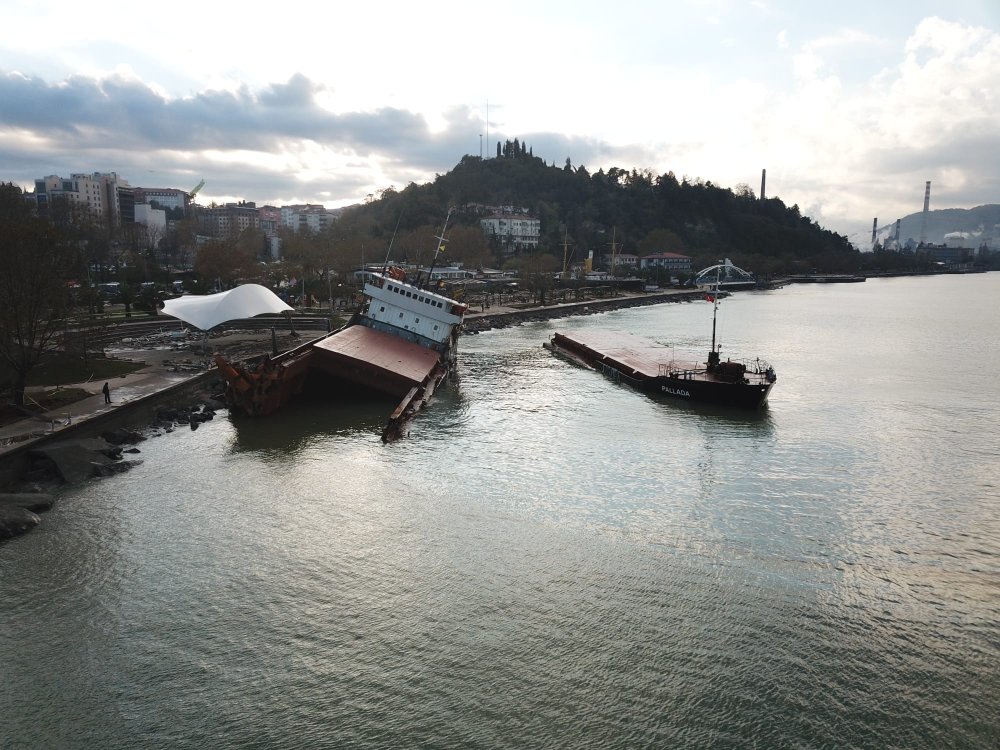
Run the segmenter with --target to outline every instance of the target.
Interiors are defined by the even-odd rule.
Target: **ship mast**
[[[443,251],[446,242],[445,235],[446,229],[452,213],[455,207],[450,207],[447,214],[440,234],[435,238],[438,240],[430,268],[426,280],[426,285],[429,286],[435,266],[438,254]]]
[[[720,357],[716,347],[716,331],[717,315],[719,292],[721,277],[721,262],[716,268],[716,280],[713,298],[712,342],[707,364],[709,372],[713,370],[719,365]]]

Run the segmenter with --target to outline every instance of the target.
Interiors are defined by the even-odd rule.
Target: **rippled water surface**
[[[37,531],[0,546],[0,747],[872,747],[997,747],[1000,731],[1000,275],[897,279],[739,294],[722,303],[720,327],[724,355],[765,357],[779,372],[769,409],[758,416],[654,400],[554,357],[540,346],[554,330],[603,326],[649,336],[682,351],[706,351],[712,312],[706,303],[663,305],[518,327],[462,338],[458,376],[414,423],[410,439],[385,447],[378,440],[385,404],[301,404],[269,420],[222,419],[142,443],[142,467],[65,492]]]

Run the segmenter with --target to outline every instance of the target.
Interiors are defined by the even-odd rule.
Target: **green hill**
[[[450,206],[456,209],[452,226],[476,228],[484,206],[512,206],[526,209],[542,223],[538,254],[550,254],[562,260],[564,240],[574,261],[584,259],[592,250],[595,259],[609,253],[613,237],[619,252],[642,254],[657,252],[676,252],[692,256],[696,269],[726,256],[738,265],[760,274],[799,271],[850,272],[859,269],[859,255],[845,237],[824,229],[777,197],[760,201],[746,185],[734,190],[707,182],[679,180],[671,173],[657,176],[648,171],[613,169],[591,173],[582,167],[548,165],[516,141],[503,149],[504,155],[485,160],[467,155],[451,171],[424,185],[409,184],[404,190],[385,190],[379,199],[345,210],[341,223],[344,228],[385,240],[398,224],[400,233],[426,232],[439,227]],[[463,258],[463,247],[450,243],[452,257]],[[493,262],[503,261],[493,250]]]

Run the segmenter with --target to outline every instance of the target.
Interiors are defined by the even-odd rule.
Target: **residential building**
[[[95,173],[89,174],[73,174],[68,178],[63,178],[57,175],[50,175],[35,181],[34,199],[41,215],[53,217],[53,204],[60,199],[66,200],[73,207],[83,207],[104,225],[110,227],[120,226],[122,222],[118,190],[119,186],[128,187],[128,183],[115,173]]]
[[[675,253],[666,252],[642,256],[639,260],[639,265],[640,269],[661,268],[666,270],[672,274],[692,274],[692,259],[688,256]]]
[[[525,214],[495,214],[480,220],[481,229],[487,240],[495,241],[510,254],[515,254],[523,250],[532,250],[538,247],[540,232],[540,220],[532,218]]]
[[[602,257],[604,264],[609,270],[613,268],[616,273],[637,268],[639,264],[639,256],[629,253],[616,253],[613,257],[609,254]]]
[[[260,228],[267,237],[274,237],[282,224],[282,209],[269,205],[258,207],[258,216]]]
[[[296,205],[284,206],[280,208],[282,226],[288,227],[297,232],[306,230],[318,233],[333,225],[339,217],[341,211],[328,209],[324,206],[316,204],[300,204]]]
[[[222,206],[201,209],[199,213],[199,223],[210,235],[217,238],[234,237],[249,229],[260,229],[258,210],[254,202],[241,201],[237,203],[229,203]]]

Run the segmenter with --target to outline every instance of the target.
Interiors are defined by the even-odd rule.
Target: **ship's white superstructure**
[[[447,297],[380,274],[373,274],[372,281],[365,284],[364,293],[369,299],[366,317],[380,328],[384,325],[403,330],[441,346],[449,344],[454,327],[462,322],[466,307]]]

